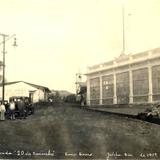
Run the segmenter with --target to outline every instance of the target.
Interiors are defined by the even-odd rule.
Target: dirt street
[[[160,126],[155,124],[113,115],[104,115],[100,113],[91,112],[75,107],[64,105],[42,106],[45,108],[36,110],[35,114],[30,116],[25,120],[13,120],[15,121],[8,120],[4,122],[0,122],[0,158],[21,158],[60,159],[91,159],[95,158],[108,159],[133,159],[137,158],[142,159],[160,159]]]

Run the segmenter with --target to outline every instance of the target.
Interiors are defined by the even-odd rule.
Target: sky
[[[160,0],[79,0],[0,0],[0,33],[11,35],[16,34],[18,47],[14,47],[12,46],[14,38],[12,38],[6,42],[6,72],[5,76],[8,82],[20,80],[48,87],[51,89],[60,90],[66,90],[75,93],[76,89],[75,83],[76,79],[76,73],[86,73],[87,67],[96,64],[112,60],[120,55],[122,51],[122,41],[123,37],[122,26],[122,3],[124,6],[125,12],[124,16],[125,28],[125,42],[126,54],[133,54],[160,47]],[[3,48],[1,44],[0,48],[1,52]],[[0,41],[2,41],[2,36],[0,36]],[[1,53],[0,58],[2,60],[2,55]]]

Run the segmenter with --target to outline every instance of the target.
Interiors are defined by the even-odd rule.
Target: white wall
[[[44,98],[44,92],[41,90],[33,87],[29,85],[24,83],[25,82],[18,82],[18,83],[7,85],[5,87],[5,100],[9,100],[9,97],[16,96],[25,96],[29,97],[29,93],[30,91],[34,91],[33,94],[33,102],[39,102],[39,100],[44,100],[45,96]],[[2,96],[2,87],[0,87],[0,100]]]
[[[37,102],[45,100],[45,96],[43,91],[39,89],[35,91],[33,95],[33,101],[34,103]]]

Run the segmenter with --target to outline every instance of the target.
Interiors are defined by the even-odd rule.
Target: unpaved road
[[[23,158],[32,159],[30,158],[51,159],[91,159],[95,158],[108,159],[133,159],[137,158],[142,159],[160,159],[160,125],[153,124],[128,118],[111,115],[104,115],[100,113],[91,112],[75,107],[64,105],[42,106],[45,108],[43,109],[36,110],[35,115],[30,116],[25,120],[20,120],[0,122],[0,158],[17,158],[21,159]]]

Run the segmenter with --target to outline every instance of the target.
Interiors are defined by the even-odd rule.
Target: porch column
[[[149,88],[148,101],[150,103],[152,103],[153,102],[152,98],[153,94],[152,87],[152,68],[150,64],[148,67],[148,78]]]
[[[90,105],[90,79],[87,79],[87,105],[91,106]]]
[[[129,104],[132,104],[133,102],[133,79],[132,70],[129,70],[129,90],[130,88],[129,93]]]
[[[114,93],[113,100],[113,104],[117,104],[117,95],[116,91],[117,93],[116,86],[116,75],[115,71],[113,75],[114,87]]]
[[[100,76],[100,95],[99,104],[102,105],[102,76]]]

